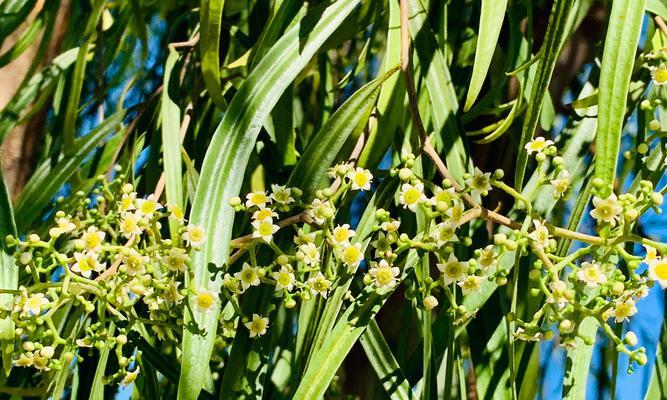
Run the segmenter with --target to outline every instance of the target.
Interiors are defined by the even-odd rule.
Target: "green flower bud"
[[[654,206],[661,206],[663,202],[663,196],[661,193],[657,192],[653,192],[651,195],[651,200]]]
[[[411,179],[413,175],[412,170],[404,167],[400,169],[398,175],[400,180],[401,179],[403,181],[407,181]]]
[[[627,345],[632,346],[636,346],[638,342],[638,340],[636,334],[632,331],[628,331],[625,336],[624,339],[624,341]]]
[[[637,151],[638,153],[643,155],[647,153],[649,149],[648,145],[645,143],[640,143],[637,147]]]
[[[242,203],[242,201],[240,197],[236,196],[231,198],[230,197],[229,204],[232,207],[237,207],[241,205]]]
[[[649,130],[655,131],[659,131],[661,128],[661,122],[655,118],[648,123],[648,126]]]
[[[430,295],[424,298],[423,302],[423,306],[424,306],[426,310],[431,310],[437,306],[438,305],[438,301],[434,296]]]

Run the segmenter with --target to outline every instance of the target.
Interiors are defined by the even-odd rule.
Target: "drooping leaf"
[[[473,106],[482,87],[494,54],[502,26],[507,5],[507,0],[482,0],[478,35],[475,53],[475,59],[471,78],[464,108],[464,111],[467,111]]]
[[[201,0],[200,7],[200,37],[201,67],[204,80],[208,93],[214,103],[222,110],[225,106],[225,101],[223,97],[223,91],[220,79],[220,69],[219,52],[224,4],[225,0]]]
[[[596,135],[596,152],[595,177],[603,182],[604,186],[600,194],[605,197],[611,193],[616,173],[616,169],[620,148],[620,144],[631,77],[634,64],[634,56],[639,42],[646,0],[617,0],[613,2],[603,55],[600,76],[600,83],[598,93],[598,127]]]

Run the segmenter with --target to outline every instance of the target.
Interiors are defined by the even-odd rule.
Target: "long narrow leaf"
[[[472,74],[464,108],[464,111],[468,111],[476,101],[485,79],[494,54],[502,26],[507,5],[507,0],[482,0],[479,27],[479,32],[476,46],[475,57]]]
[[[603,55],[598,96],[598,127],[596,139],[596,152],[595,177],[602,180],[604,184],[602,196],[606,196],[612,191],[620,148],[620,144],[631,77],[634,64],[634,56],[639,42],[646,0],[617,0],[613,2]]]
[[[215,104],[220,108],[224,108],[225,103],[220,78],[220,66],[219,57],[220,37],[222,25],[222,19],[224,4],[224,0],[202,0],[200,6],[200,36],[201,66],[204,81],[209,95]]]
[[[233,99],[212,139],[202,166],[200,180],[190,216],[191,222],[206,229],[207,239],[202,250],[193,255],[194,289],[199,290],[209,288],[217,293],[221,284],[221,277],[211,282],[210,263],[221,266],[228,260],[234,210],[228,205],[229,199],[239,193],[248,161],[263,122],[284,91],[335,30],[358,5],[361,0],[343,0],[330,5],[313,26],[311,18],[317,18],[319,13],[289,29],[260,62]],[[202,388],[208,369],[208,362],[213,348],[220,305],[205,313],[195,312],[196,323],[207,333],[197,334],[185,330],[183,341],[183,357],[178,396],[182,399],[196,399]],[[301,30],[301,24],[312,27],[305,42]]]

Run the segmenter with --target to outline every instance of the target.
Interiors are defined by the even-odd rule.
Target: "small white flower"
[[[334,240],[337,244],[344,244],[349,243],[349,239],[350,239],[355,235],[355,231],[351,229],[349,224],[345,224],[337,226],[333,229],[332,235]]]
[[[273,199],[276,203],[283,205],[288,205],[296,201],[292,196],[291,189],[281,185],[272,184],[271,187],[272,193],[269,198]]]
[[[632,316],[636,314],[637,310],[635,303],[633,299],[628,299],[624,301],[616,301],[615,306],[609,314],[610,317],[614,317],[616,322],[619,323],[628,320]]]
[[[396,220],[391,220],[393,221],[388,221],[382,222],[381,226],[380,224],[381,229],[388,233],[393,232],[397,232],[400,226],[400,221]]]
[[[275,289],[277,291],[283,290],[287,290],[288,292],[292,291],[294,285],[295,277],[291,270],[288,266],[282,266],[280,270],[273,273],[273,277],[276,282]]]
[[[370,171],[359,167],[356,168],[356,169],[347,173],[346,178],[351,182],[351,186],[352,190],[360,190],[365,191],[370,190],[373,177]]]
[[[437,186],[433,189],[433,196],[430,200],[431,204],[435,206],[439,203],[444,203],[450,205],[454,201],[458,199],[458,195],[453,187],[447,189],[443,189]]]
[[[450,222],[458,227],[463,221],[465,209],[462,203],[458,201],[454,201],[453,205],[450,208],[449,207],[445,213],[446,216],[449,217]]]
[[[320,259],[320,255],[318,247],[312,242],[308,242],[299,246],[297,253],[297,257],[299,257],[306,266],[314,266],[318,264]]]
[[[166,265],[169,270],[176,272],[185,272],[187,269],[187,265],[189,258],[186,253],[185,249],[175,248],[171,248],[168,254],[162,257],[162,261],[164,265]]]
[[[271,203],[271,197],[267,196],[265,191],[258,191],[256,192],[251,192],[246,195],[246,202],[245,204],[247,208],[257,207],[258,208],[262,208],[266,207],[267,203]]]
[[[373,281],[376,287],[380,288],[387,287],[392,287],[396,284],[396,279],[400,273],[400,269],[394,266],[390,266],[387,261],[383,259],[369,270],[369,274],[373,277]]]
[[[474,196],[486,196],[492,188],[491,183],[491,174],[482,172],[478,167],[475,167],[473,175],[468,179],[466,181],[467,185],[472,189],[471,192]]]
[[[252,222],[252,225],[255,229],[252,235],[253,238],[260,238],[267,243],[271,242],[275,233],[279,230],[279,226],[272,223],[272,219],[268,218],[260,221],[256,220]]]
[[[445,245],[450,242],[458,242],[458,238],[456,232],[457,227],[451,220],[447,220],[436,225],[434,230],[432,236],[436,241],[437,246],[441,247]]]
[[[569,189],[571,181],[569,171],[563,170],[559,173],[557,178],[550,180],[550,183],[553,188],[553,195],[555,198],[559,198]]]
[[[50,303],[49,299],[42,293],[35,293],[30,295],[30,297],[26,299],[23,308],[23,315],[40,315],[43,308],[46,308]]]
[[[253,213],[252,218],[256,221],[263,221],[268,219],[271,220],[278,217],[278,214],[270,208],[266,207],[268,208],[263,208],[258,210]]]
[[[554,144],[554,141],[548,140],[543,137],[538,137],[533,139],[525,145],[525,149],[526,149],[529,155],[533,153],[540,153],[544,151],[548,147]]]
[[[547,300],[548,303],[553,303],[557,304],[558,308],[561,309],[566,305],[567,301],[566,294],[567,286],[565,282],[561,280],[550,282],[549,287],[551,293]]]
[[[185,221],[184,213],[182,209],[178,206],[173,204],[169,204],[168,203],[167,208],[170,213],[170,217],[173,218],[178,221],[183,222]]]
[[[198,311],[202,312],[206,312],[216,307],[217,300],[214,294],[210,291],[206,289],[200,289],[197,293],[194,299],[195,307]]]
[[[655,247],[645,244],[642,246],[644,247],[646,251],[646,255],[644,259],[641,261],[643,262],[650,266],[661,259],[662,258],[658,255],[657,250]]]
[[[124,237],[129,238],[135,235],[141,235],[142,229],[139,224],[140,218],[136,214],[132,213],[123,213],[120,222],[120,230]]]
[[[189,224],[186,229],[186,231],[181,236],[184,241],[190,246],[194,247],[198,247],[202,245],[206,240],[205,231],[200,227],[196,226],[192,224]]]
[[[495,249],[493,245],[488,245],[481,251],[478,260],[478,264],[482,267],[488,269],[496,266],[498,261],[497,260],[497,256],[495,253]]]
[[[457,285],[461,288],[463,296],[473,293],[479,292],[481,289],[481,284],[487,278],[474,275],[469,275],[463,280],[458,282]]]
[[[538,247],[544,249],[548,248],[549,244],[550,235],[548,229],[545,224],[538,220],[533,220],[534,225],[534,229],[528,236],[534,243]]]
[[[667,85],[667,65],[662,63],[657,67],[651,67],[650,69],[652,78],[655,85],[659,86],[663,86]]]
[[[135,192],[131,192],[129,193],[124,193],[121,198],[118,204],[118,211],[121,213],[127,212],[135,209],[135,204],[137,193]]]
[[[601,222],[606,222],[614,226],[618,219],[619,214],[621,214],[623,210],[622,206],[619,204],[616,195],[612,193],[612,194],[604,200],[594,195],[593,202],[594,208],[589,214],[600,223]]]
[[[344,264],[351,267],[357,267],[363,258],[363,254],[360,243],[357,243],[353,245],[348,244],[343,246],[340,256]]]
[[[51,228],[49,232],[51,236],[56,237],[60,236],[61,234],[69,232],[76,229],[76,224],[72,223],[69,219],[64,217],[59,217],[61,218],[56,218],[57,227]]]
[[[422,182],[418,182],[414,185],[408,183],[404,183],[401,188],[400,198],[400,202],[404,208],[407,208],[414,212],[420,202],[424,201],[426,198],[424,194],[424,187]]]
[[[74,257],[76,262],[72,265],[71,270],[78,273],[86,278],[90,278],[92,272],[98,272],[102,271],[105,267],[105,263],[101,264],[98,260],[98,253],[92,252],[83,252],[85,253],[77,252],[74,253]]]
[[[312,294],[315,295],[321,295],[322,297],[327,298],[329,289],[330,289],[332,283],[327,279],[324,276],[320,271],[313,278],[308,279],[307,283],[309,287]]]
[[[253,267],[247,263],[243,263],[242,270],[234,274],[234,277],[240,281],[243,291],[247,290],[250,286],[257,286],[261,283],[257,269],[258,268]]]
[[[649,267],[649,278],[659,283],[662,288],[667,288],[667,260],[661,257],[657,257],[649,263],[647,263]]]
[[[139,215],[144,217],[148,219],[152,218],[155,212],[163,208],[163,207],[157,200],[153,194],[151,194],[145,199],[136,199],[137,206],[136,213]]]
[[[600,267],[598,263],[583,262],[580,269],[577,273],[577,279],[581,281],[586,283],[586,286],[591,287],[595,287],[599,285],[607,282],[607,277]]]
[[[89,226],[87,230],[77,242],[80,246],[89,251],[99,252],[105,237],[105,232],[99,231],[97,227],[93,226]]]
[[[307,210],[308,215],[319,225],[324,225],[325,221],[333,217],[335,213],[334,209],[329,201],[323,201],[319,198],[315,198],[309,206]]]
[[[249,330],[249,337],[251,338],[260,337],[266,333],[269,326],[269,319],[261,316],[257,314],[253,314],[252,320],[243,325]]]
[[[436,265],[439,270],[443,275],[444,282],[448,285],[457,282],[462,281],[465,277],[465,273],[468,267],[468,262],[460,262],[452,252],[449,257],[445,263],[440,263]]]

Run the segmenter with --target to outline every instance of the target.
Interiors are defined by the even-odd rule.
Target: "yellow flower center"
[[[266,195],[262,193],[255,193],[251,195],[250,199],[252,204],[257,205],[263,204],[266,203]]]
[[[241,276],[242,280],[247,283],[252,283],[250,282],[256,281],[255,280],[257,276],[256,272],[252,269],[248,269],[244,270]]]
[[[263,220],[267,218],[272,217],[272,211],[269,209],[263,209],[258,212],[257,217],[258,220]]]
[[[599,275],[600,275],[598,270],[595,268],[587,268],[584,270],[584,274],[588,280],[594,281],[598,279]]]
[[[532,141],[530,144],[530,149],[533,151],[538,152],[542,150],[545,146],[545,142],[543,141]]]
[[[341,227],[341,228],[336,229],[334,233],[334,237],[337,242],[342,242],[348,239],[349,234],[349,230]]]
[[[394,280],[394,276],[391,270],[391,268],[385,267],[383,268],[379,268],[376,273],[376,279],[378,283],[382,286],[388,285],[389,284]]]
[[[364,173],[356,173],[354,177],[354,181],[357,186],[361,187],[365,186],[368,182],[368,178],[366,174]]]
[[[356,263],[359,259],[361,254],[360,250],[355,246],[349,246],[344,252],[344,261],[348,264]]]
[[[127,218],[122,221],[122,228],[123,232],[128,233],[134,231],[137,226],[137,222],[132,218]]]
[[[323,278],[317,278],[313,283],[313,288],[318,292],[324,292],[328,290],[328,282]]]
[[[421,196],[421,194],[418,190],[414,188],[410,188],[404,192],[404,200],[406,204],[411,205],[417,203]]]
[[[84,236],[83,240],[85,247],[90,249],[98,247],[101,243],[101,239],[97,232],[93,232],[95,233],[85,233]]]
[[[460,275],[462,270],[461,269],[458,263],[454,262],[450,263],[447,263],[446,267],[445,269],[448,276],[454,278]]]
[[[189,234],[191,241],[198,242],[203,240],[204,236],[204,231],[200,228],[193,228],[189,233]]]
[[[272,223],[270,222],[263,222],[259,225],[258,229],[258,233],[259,232],[261,236],[267,236],[272,235],[273,232],[272,227]]]
[[[125,196],[121,199],[120,206],[121,211],[125,211],[129,210],[132,205],[132,198],[128,196]]]
[[[656,275],[660,280],[664,280],[667,279],[667,259],[666,261],[662,261],[655,265],[654,270],[654,271]]]
[[[663,67],[657,69],[654,75],[654,78],[657,84],[666,84],[667,82],[667,68]]]
[[[141,209],[141,211],[145,214],[149,214],[155,212],[155,211],[157,207],[157,203],[153,201],[149,200],[142,202]]]
[[[84,257],[78,261],[78,266],[79,270],[83,272],[92,271],[94,267],[94,260],[90,257]]]
[[[260,318],[261,319],[256,319],[252,321],[251,329],[252,331],[257,333],[261,332],[265,329],[266,325],[266,324],[264,320]]]
[[[203,292],[198,294],[196,298],[196,302],[197,306],[201,309],[209,309],[213,306],[215,302],[215,298],[214,297],[211,293],[207,292]]]
[[[288,286],[291,282],[291,278],[288,272],[280,272],[278,276],[277,282],[282,286],[284,287]]]

